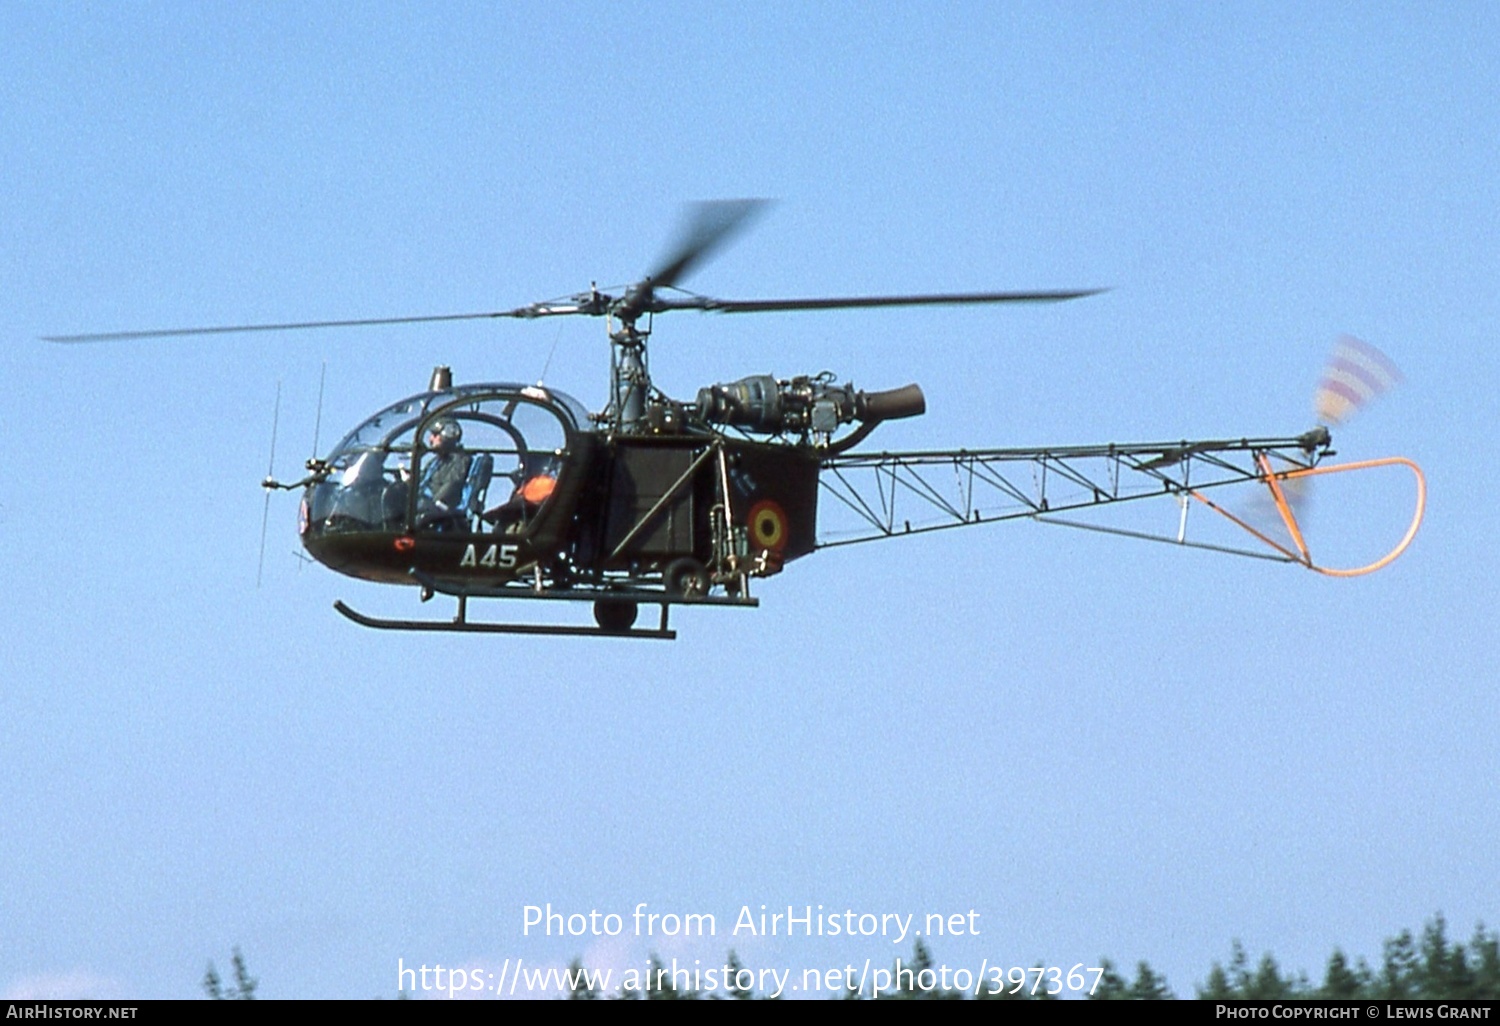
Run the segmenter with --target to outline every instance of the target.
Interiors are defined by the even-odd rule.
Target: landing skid
[[[614,630],[598,627],[560,625],[475,622],[467,619],[467,601],[461,596],[457,615],[452,621],[432,620],[400,620],[371,617],[357,611],[340,600],[334,602],[335,610],[356,624],[371,628],[385,630],[513,634],[555,636],[594,636],[598,637],[675,640],[677,631],[668,628],[668,603],[662,603],[658,628],[628,628]]]
[[[708,595],[686,596],[670,594],[659,588],[627,587],[595,588],[534,588],[521,581],[488,587],[469,584],[458,586],[414,570],[411,575],[414,581],[433,592],[458,598],[499,598],[579,602],[616,601],[665,606],[674,604],[701,607],[719,607],[728,606],[753,608],[759,605],[758,599],[745,595]]]
[[[736,595],[675,595],[660,589],[634,587],[586,588],[534,588],[517,581],[493,586],[457,585],[413,570],[412,579],[422,587],[424,600],[437,593],[457,598],[458,610],[452,620],[414,620],[377,618],[358,612],[340,600],[334,603],[335,610],[356,624],[374,629],[553,636],[582,636],[674,640],[678,634],[667,625],[671,605],[758,607],[758,600],[743,592]],[[505,598],[593,603],[597,626],[581,626],[470,621],[467,614],[469,599]],[[660,615],[657,627],[635,627],[636,612],[644,606],[659,606]]]

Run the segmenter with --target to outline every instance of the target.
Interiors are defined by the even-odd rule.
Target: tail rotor
[[[1391,390],[1404,380],[1400,371],[1386,355],[1376,348],[1346,333],[1337,339],[1314,396],[1314,410],[1319,423],[1327,428],[1342,426],[1381,395]]]
[[[1396,457],[1306,469],[1276,466],[1262,456],[1260,462],[1266,489],[1261,492],[1249,518],[1252,532],[1260,535],[1268,544],[1312,569],[1331,576],[1357,576],[1385,566],[1409,546],[1422,519],[1425,503],[1425,481],[1419,467],[1407,459]],[[1380,467],[1404,467],[1415,476],[1415,513],[1404,537],[1383,559],[1348,571],[1315,564],[1305,536],[1314,477]],[[1346,427],[1361,411],[1405,380],[1391,358],[1368,343],[1347,334],[1337,337],[1312,399],[1326,455],[1334,455],[1327,447],[1329,429]]]

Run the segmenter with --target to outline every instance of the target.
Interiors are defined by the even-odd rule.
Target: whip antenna
[[[313,444],[311,456],[315,459],[317,458],[320,435],[321,417],[324,395],[324,388],[326,377],[326,360],[322,363],[315,421],[315,426]]]
[[[563,330],[564,325],[559,323],[559,327],[541,373],[537,382],[538,387],[542,386],[554,355]]]
[[[274,474],[274,464],[279,424],[279,411],[282,383],[278,379],[273,415],[273,425],[268,466],[267,481],[271,480]],[[271,495],[270,489],[266,488],[264,504],[256,585],[257,589],[261,587],[268,524],[269,506]]]

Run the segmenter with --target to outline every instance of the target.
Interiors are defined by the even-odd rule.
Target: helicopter
[[[455,384],[449,366],[436,367],[425,389],[373,413],[291,483],[265,478],[266,490],[301,490],[298,535],[312,559],[354,579],[416,587],[423,602],[439,594],[457,600],[451,619],[389,619],[361,613],[339,599],[334,609],[357,624],[373,629],[674,639],[668,612],[675,606],[756,607],[751,584],[822,548],[1022,518],[1291,563],[1337,577],[1373,572],[1401,555],[1414,537],[1426,503],[1421,468],[1401,457],[1330,466],[1331,438],[1326,426],[1288,437],[1065,447],[887,452],[855,451],[883,423],[925,414],[926,400],[918,384],[867,392],[826,372],[786,377],[760,373],[702,387],[692,401],[673,399],[652,385],[647,356],[655,315],[685,310],[726,314],[915,306],[1055,303],[1095,296],[1102,288],[728,301],[687,292],[678,283],[747,224],[765,201],[733,200],[693,205],[681,237],[652,273],[614,295],[597,288],[556,300],[490,312],[50,336],[49,341],[74,342],[478,320],[603,317],[611,350],[609,403],[598,413],[551,386],[513,382]],[[1315,564],[1295,517],[1295,490],[1315,475],[1390,465],[1405,465],[1417,478],[1417,510],[1401,542],[1381,560],[1349,571]],[[1063,515],[1164,495],[1180,505],[1179,530],[1163,535],[1072,520]],[[473,620],[469,602],[489,598],[591,603],[593,625]],[[1264,489],[1286,529],[1285,541],[1209,497],[1217,489],[1247,483]],[[1189,540],[1187,510],[1202,504],[1253,536],[1257,550]],[[840,538],[819,537],[819,502],[824,496],[856,523]],[[659,608],[655,625],[636,626],[642,605]]]

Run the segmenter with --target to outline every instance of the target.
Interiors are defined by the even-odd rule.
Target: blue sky
[[[1489,5],[790,5],[737,13],[712,5],[329,5],[259,8],[10,4],[0,8],[0,361],[10,468],[0,481],[8,655],[0,666],[0,994],[193,997],[205,963],[242,947],[267,996],[393,996],[398,961],[495,970],[506,960],[636,965],[648,954],[804,969],[910,952],[886,940],[728,936],[741,905],[907,913],[979,911],[980,935],[933,939],[937,959],[955,966],[1150,962],[1186,995],[1235,939],[1317,976],[1334,945],[1375,960],[1381,940],[1442,910],[1458,935],[1500,917],[1492,844],[1500,829],[1493,483],[1500,236],[1500,19]],[[831,370],[867,389],[922,383],[929,414],[880,429],[883,448],[1087,443],[1302,432],[1323,356],[1345,331],[1390,353],[1408,380],[1336,437],[1341,457],[1410,455],[1428,471],[1432,509],[1415,546],[1389,570],[1359,581],[1019,523],[817,554],[760,587],[760,610],[682,612],[676,643],[375,635],[338,618],[334,598],[389,616],[418,613],[414,592],[361,584],[295,560],[295,501],[274,499],[264,585],[254,583],[273,400],[283,382],[277,474],[290,478],[312,445],[320,368],[328,366],[320,447],[449,363],[461,381],[536,378],[602,406],[609,359],[596,322],[490,323],[65,347],[38,338],[68,332],[499,309],[639,277],[666,248],[684,200],[773,196],[767,216],[687,284],[724,298],[1109,285],[1108,294],[1060,306],[661,319],[651,352],[657,385],[683,398],[715,380]],[[564,910],[713,912],[715,938],[523,937],[522,908],[547,903]],[[1399,532],[1406,496],[1397,482],[1357,510],[1319,499],[1318,527],[1357,550]]]

